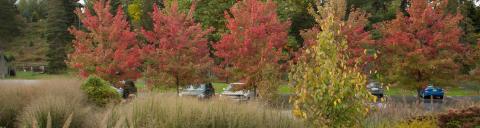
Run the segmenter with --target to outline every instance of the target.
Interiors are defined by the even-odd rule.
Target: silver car
[[[367,84],[367,88],[369,92],[373,95],[379,97],[377,98],[382,98],[384,95],[384,90],[381,84],[377,82],[371,82]]]
[[[187,86],[187,88],[183,89],[179,94],[179,96],[189,96],[201,98],[208,98],[214,95],[214,91],[213,87],[209,82],[208,84],[192,85]]]
[[[228,97],[234,100],[242,101],[247,100],[248,100],[254,97],[254,91],[250,90],[245,90],[247,89],[241,90],[236,90],[235,92],[234,88],[238,87],[236,86],[242,86],[246,84],[244,83],[230,83],[227,87],[223,89],[223,92],[219,95],[223,97]]]

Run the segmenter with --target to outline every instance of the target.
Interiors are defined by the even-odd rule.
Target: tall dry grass
[[[273,128],[288,128],[303,127],[302,122],[291,117],[290,111],[283,111],[269,108],[258,103],[241,103],[218,99],[202,100],[191,98],[178,97],[172,94],[141,94],[135,99],[126,103],[118,104],[113,104],[103,108],[96,107],[88,103],[84,94],[80,89],[81,81],[68,79],[66,80],[53,79],[48,80],[21,82],[10,82],[0,81],[0,127],[26,127],[49,128],[71,127],[86,128],[86,127],[93,128],[99,127],[104,128],[133,127],[148,128],[169,128],[173,127],[180,128],[242,128],[246,127]]]
[[[282,111],[270,109],[253,102],[247,103],[232,102],[225,100],[218,99],[204,100],[200,100],[193,98],[184,98],[171,95],[161,94],[148,94],[147,96],[138,98],[131,102],[120,107],[116,107],[105,113],[97,116],[98,120],[103,120],[96,125],[98,126],[103,127],[136,127],[159,128],[290,128],[303,127],[302,122],[291,117],[291,113],[287,111]]]
[[[43,96],[31,102],[24,110],[18,118],[18,127],[31,127],[35,126],[39,128],[60,128],[64,125],[69,125],[70,128],[83,128],[90,127],[88,120],[92,114],[91,113],[91,107],[87,106],[83,100],[84,99],[77,99],[64,96],[60,95],[56,96],[52,95],[46,95],[48,96]]]
[[[85,96],[79,89],[81,81],[73,79],[51,79],[49,80],[21,81],[19,80],[4,80],[0,81],[0,127],[5,127],[9,128],[30,125],[34,116],[37,121],[39,127],[43,127],[46,126],[47,113],[51,112],[52,121],[57,121],[56,119],[62,120],[66,119],[63,114],[58,113],[67,113],[66,118],[71,111],[77,111],[75,108],[86,106],[85,101]],[[73,123],[82,118],[77,118],[72,121]],[[80,116],[83,114],[79,113],[74,115]]]

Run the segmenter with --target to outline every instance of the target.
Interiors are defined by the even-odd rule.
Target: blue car
[[[444,90],[442,88],[433,86],[434,85],[428,85],[428,86],[424,88],[420,91],[419,96],[422,98],[426,98],[431,99],[429,98],[439,99],[443,99],[444,94]]]

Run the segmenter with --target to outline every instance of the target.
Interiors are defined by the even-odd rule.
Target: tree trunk
[[[178,75],[175,76],[176,81],[176,85],[177,97],[179,93],[180,82],[179,84],[179,79]]]
[[[417,74],[416,81],[417,84],[424,84],[422,83],[421,82],[423,78],[422,79],[422,75],[421,71],[417,70]],[[416,89],[417,87],[417,94],[420,99],[421,94],[420,96],[420,94],[422,90],[422,85],[417,85]]]

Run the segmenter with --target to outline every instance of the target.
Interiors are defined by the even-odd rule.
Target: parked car
[[[235,90],[238,86],[242,86],[246,84],[244,83],[230,83],[227,87],[223,89],[223,92],[219,95],[223,97],[228,97],[233,99],[234,100],[235,100],[241,101],[248,100],[254,97],[254,91],[252,90],[245,90],[247,89],[241,90]]]
[[[206,83],[208,84],[191,85],[184,89],[179,93],[179,96],[191,96],[201,98],[209,98],[214,95],[215,92],[212,84],[210,83]]]
[[[444,90],[442,88],[433,86],[434,85],[428,85],[419,92],[419,97],[424,98],[424,99],[426,98],[430,99],[429,98],[439,99],[443,99],[444,95]]]
[[[371,82],[367,84],[367,90],[373,95],[379,97],[377,98],[382,98],[384,95],[384,90],[382,85],[378,82]]]

